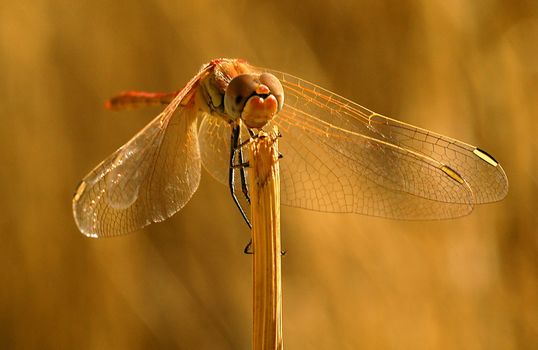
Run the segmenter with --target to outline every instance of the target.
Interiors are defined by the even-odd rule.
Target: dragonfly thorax
[[[224,90],[225,88],[220,80],[215,78],[215,74],[211,74],[204,78],[200,82],[200,87],[198,91],[197,98],[199,99],[198,104],[202,109],[211,114],[216,114],[224,117]]]

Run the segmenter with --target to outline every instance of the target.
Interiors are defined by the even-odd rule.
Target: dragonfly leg
[[[243,194],[250,205],[250,198],[245,169],[249,165],[249,161],[244,162],[243,147],[249,142],[251,138],[255,138],[259,136],[253,130],[249,129],[248,130],[250,137],[248,140],[241,142],[240,137],[240,125],[234,125],[232,131],[231,140],[230,159],[229,180],[229,184],[231,195],[243,218],[251,230],[252,226],[243,208],[237,198],[235,191],[235,170],[239,167],[241,185]],[[244,254],[253,254],[252,243],[252,239],[250,239],[244,250]],[[286,251],[281,251],[282,256],[286,255]],[[238,157],[238,164],[236,164],[236,154]],[[279,160],[282,156],[279,152]],[[281,137],[280,133],[276,136]]]
[[[232,166],[235,170],[236,169],[244,170],[244,169],[249,167],[250,163],[248,161],[246,162],[241,163],[237,164],[235,164]]]
[[[246,145],[253,139],[255,139],[259,137],[259,134],[255,134],[251,129],[248,129],[250,137],[246,140],[242,142],[239,142],[237,146],[236,145],[236,150],[242,149],[245,145]]]
[[[250,198],[248,186],[246,178],[245,167],[240,167],[240,176],[242,191],[248,203],[250,204]],[[240,164],[245,164],[243,154],[243,149],[239,147],[238,151],[239,155],[239,160]],[[246,162],[246,163],[248,167],[248,162]]]
[[[239,125],[235,125],[232,130],[231,141],[230,157],[229,178],[229,186],[231,195],[243,218],[250,230],[252,226],[247,216],[236,195],[235,188],[235,172],[237,167],[235,165],[236,148],[239,142],[240,129]],[[251,254],[252,252],[251,248],[252,242],[251,240],[245,248],[244,251],[247,254]]]
[[[248,243],[245,247],[244,250],[244,254],[252,254],[255,252],[252,249],[252,239],[250,239]]]

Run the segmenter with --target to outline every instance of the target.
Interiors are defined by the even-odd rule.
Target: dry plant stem
[[[280,182],[278,156],[278,144],[277,137],[261,132],[259,137],[252,140],[249,146],[249,179],[251,199],[252,238],[253,250],[253,350],[264,350],[283,349],[282,330],[282,303],[281,270],[280,215]]]

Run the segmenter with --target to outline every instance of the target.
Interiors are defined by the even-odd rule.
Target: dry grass
[[[253,255],[253,350],[283,350],[281,255],[280,200],[280,173],[278,159],[278,139],[262,131],[256,139],[252,140],[249,145],[249,190],[251,202],[252,241]]]
[[[262,2],[194,1],[186,3],[158,1],[125,4],[105,1],[67,2],[37,0],[0,3],[0,286],[0,349],[146,349],[150,348],[249,349],[251,342],[251,260],[240,252],[250,236],[225,188],[204,174],[200,189],[190,203],[172,219],[136,234],[109,240],[90,240],[78,234],[71,216],[71,195],[81,177],[156,115],[159,109],[114,113],[103,110],[102,102],[117,91],[132,89],[172,91],[183,85],[203,63],[220,56],[243,57],[255,64],[282,70],[315,82],[386,115],[479,145],[500,160],[511,182],[510,194],[503,202],[478,208],[471,216],[459,220],[421,223],[390,221],[354,215],[333,215],[282,208],[283,248],[289,251],[283,260],[284,302],[286,348],[296,349],[538,349],[538,216],[537,147],[538,117],[538,6],[536,1],[344,1]]]

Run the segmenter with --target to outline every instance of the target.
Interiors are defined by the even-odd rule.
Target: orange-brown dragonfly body
[[[229,184],[234,198],[247,222],[247,218],[235,196],[235,175],[240,174],[243,192],[248,200],[248,190],[244,181],[242,137],[255,137],[257,130],[277,128],[282,134],[279,147],[284,157],[280,162],[282,204],[325,212],[346,212],[400,219],[435,219],[452,218],[468,214],[474,205],[501,200],[508,192],[508,181],[502,168],[492,156],[475,146],[383,116],[309,82],[285,73],[253,66],[240,59],[216,59],[207,64],[178,92],[166,93],[125,92],[109,100],[106,105],[110,109],[136,108],[141,106],[167,104],[165,110],[129,141],[100,164],[81,181],[73,199],[74,216],[80,231],[91,237],[112,236],[140,229],[150,223],[164,220],[182,208],[190,199],[199,185],[202,165],[218,181]]]

